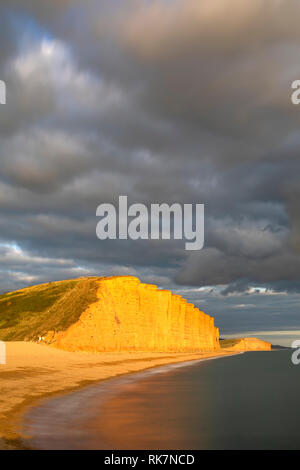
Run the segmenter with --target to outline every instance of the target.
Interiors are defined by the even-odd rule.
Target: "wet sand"
[[[62,395],[82,388],[93,383],[163,365],[221,356],[232,355],[232,352],[224,350],[208,353],[155,353],[147,352],[125,353],[71,353],[58,350],[48,346],[21,342],[6,343],[7,349],[7,365],[0,365],[0,449],[12,449],[32,447],[30,439],[24,441],[21,431],[21,423],[24,416],[31,408],[39,404],[41,399]]]

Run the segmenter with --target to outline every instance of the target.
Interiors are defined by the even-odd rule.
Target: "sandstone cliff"
[[[221,340],[220,343],[222,348],[227,350],[238,351],[267,351],[271,350],[271,343],[255,338],[241,338],[237,339]]]
[[[165,290],[159,290],[155,285],[142,284],[137,278],[129,276],[120,277],[98,278],[97,301],[93,303],[83,312],[78,320],[65,331],[53,336],[52,341],[54,346],[69,351],[176,351],[210,351],[220,349],[219,340],[219,331],[214,325],[214,319],[198,309],[180,296]]]

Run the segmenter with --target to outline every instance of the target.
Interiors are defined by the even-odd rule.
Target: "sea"
[[[291,360],[292,350],[249,352],[232,356],[165,366],[109,380],[63,396],[46,400],[30,411],[25,418],[23,431],[30,437],[30,445],[38,449],[105,449],[109,450],[146,449],[194,450],[199,449],[300,449],[300,365],[294,365]]]

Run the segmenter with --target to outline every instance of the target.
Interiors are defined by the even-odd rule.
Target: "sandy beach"
[[[20,434],[20,425],[24,413],[37,404],[43,398],[64,394],[83,387],[87,385],[121,375],[136,372],[161,365],[220,356],[232,355],[232,351],[221,350],[220,352],[200,353],[153,353],[147,352],[125,353],[72,353],[61,351],[45,345],[21,342],[7,342],[6,346],[7,350],[7,365],[0,365],[0,449],[16,449],[24,447]]]

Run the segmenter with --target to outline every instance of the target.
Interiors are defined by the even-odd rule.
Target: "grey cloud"
[[[20,273],[17,281],[10,277],[13,286],[32,282],[25,277],[46,280],[76,275],[78,266],[82,266],[90,273],[135,273],[174,287],[171,281],[198,286],[219,284],[225,294],[243,292],[256,283],[291,292],[297,288],[300,266],[297,252],[299,244],[298,192],[299,156],[299,109],[290,103],[290,82],[300,76],[300,67],[296,60],[300,37],[298,25],[299,3],[293,0],[289,2],[231,0],[170,2],[106,2],[102,1],[28,2],[15,0],[5,5],[31,16],[48,35],[32,35],[23,48],[16,47],[17,40],[25,35],[27,26],[17,32],[9,25],[1,29],[1,69],[8,84],[9,100],[4,112],[0,111],[0,179],[1,237],[4,243],[15,242],[31,255],[26,266],[13,264],[16,273]],[[95,238],[96,206],[102,202],[116,202],[119,194],[127,194],[131,202],[167,202],[206,203],[206,250],[191,257],[183,248],[183,243],[163,242],[100,242]],[[62,258],[73,264],[68,270],[46,264],[48,259]],[[35,264],[37,258],[44,258],[44,268]]]
[[[170,55],[170,49],[176,58],[180,53],[185,54],[192,47],[202,51],[208,50],[210,54],[213,49],[217,55],[242,51],[246,48],[251,50],[259,44],[260,46],[272,44],[285,39],[292,41],[299,39],[299,30],[297,20],[300,10],[299,3],[295,0],[290,0],[288,6],[285,1],[257,0],[250,2],[246,0],[205,0],[200,3],[196,0],[180,0],[174,4],[167,2],[141,2],[139,6],[133,3],[122,31],[123,37],[141,56],[150,59],[159,59]],[[240,41],[235,40],[239,37]]]
[[[2,164],[2,178],[10,183],[15,184],[20,188],[27,188],[31,191],[35,191],[40,192],[52,190],[63,184],[64,182],[72,180],[76,175],[85,173],[91,167],[91,157],[88,143],[83,139],[78,136],[74,136],[57,130],[48,131],[41,129],[33,129],[24,133],[16,134],[13,138],[3,139],[3,145],[0,152]]]
[[[284,185],[283,194],[287,202],[288,212],[291,219],[291,231],[289,239],[291,247],[298,253],[300,252],[300,221],[299,202],[300,194],[298,174],[294,176],[296,177],[292,177],[290,181]]]
[[[224,285],[229,284],[239,279],[246,280],[259,283],[259,284],[276,282],[281,280],[288,281],[299,281],[300,257],[293,254],[287,251],[281,251],[277,252],[271,256],[260,258],[252,258],[245,256],[240,256],[238,253],[234,255],[227,255],[220,251],[214,248],[207,248],[198,254],[191,256],[184,268],[177,276],[177,282],[184,284],[195,285]]]

